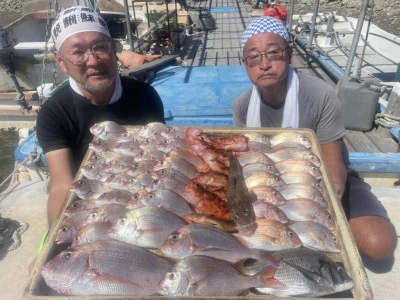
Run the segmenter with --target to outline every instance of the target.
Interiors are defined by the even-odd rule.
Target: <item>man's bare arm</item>
[[[327,169],[332,179],[336,189],[339,199],[341,199],[343,195],[347,178],[347,169],[344,163],[341,151],[342,145],[342,140],[337,141],[321,145],[321,149],[323,157],[325,161]]]
[[[48,218],[49,228],[57,218],[59,214],[68,192],[71,184],[73,182],[74,176],[73,169],[74,171],[74,165],[70,149],[60,149],[46,153],[46,158],[48,163],[51,183],[50,184],[50,189],[47,208],[48,214]]]

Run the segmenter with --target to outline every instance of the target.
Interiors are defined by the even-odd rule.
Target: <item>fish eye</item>
[[[126,218],[119,218],[118,221],[120,225],[124,225],[126,222]]]
[[[342,267],[338,266],[337,269],[338,272],[343,272],[344,271]]]
[[[65,253],[64,257],[68,259],[72,257],[72,252],[69,251]]]
[[[170,280],[174,280],[176,276],[174,272],[170,272],[168,273],[167,273],[166,277]]]
[[[273,190],[272,195],[276,196],[278,194],[276,193],[278,192],[274,191]]]
[[[332,220],[332,216],[330,215],[328,215],[327,218],[328,220]]]
[[[69,228],[70,227],[64,226],[62,228],[62,232],[67,232]]]
[[[295,236],[293,231],[288,231],[288,235],[291,239],[292,238]]]
[[[332,238],[335,243],[339,242],[338,241],[336,237],[334,237]]]
[[[94,212],[90,214],[90,217],[93,218],[97,217],[97,213],[95,212]]]
[[[137,200],[139,199],[139,195],[138,194],[134,194],[133,196],[132,194],[132,199]]]
[[[73,209],[74,208],[78,208],[81,207],[81,204],[78,202],[76,202],[72,204]]]
[[[175,233],[176,234],[172,234],[171,237],[173,240],[178,240],[179,236],[179,234]]]

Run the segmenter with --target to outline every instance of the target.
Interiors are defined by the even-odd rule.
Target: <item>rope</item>
[[[380,125],[384,127],[390,128],[398,126],[400,126],[400,117],[394,116],[389,114],[381,113],[377,113],[375,117],[375,124]]]

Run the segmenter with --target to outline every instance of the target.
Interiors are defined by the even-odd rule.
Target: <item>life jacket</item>
[[[287,12],[278,2],[277,4],[273,3],[270,6],[265,8],[264,12],[264,16],[270,16],[282,21],[284,24],[285,25],[286,25],[287,17]]]

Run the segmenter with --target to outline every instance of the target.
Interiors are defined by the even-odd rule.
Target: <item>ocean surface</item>
[[[14,150],[18,144],[18,129],[0,129],[0,184],[13,172],[15,164],[14,154]],[[8,186],[7,182],[4,187],[0,187],[0,190],[4,190],[4,188]]]

